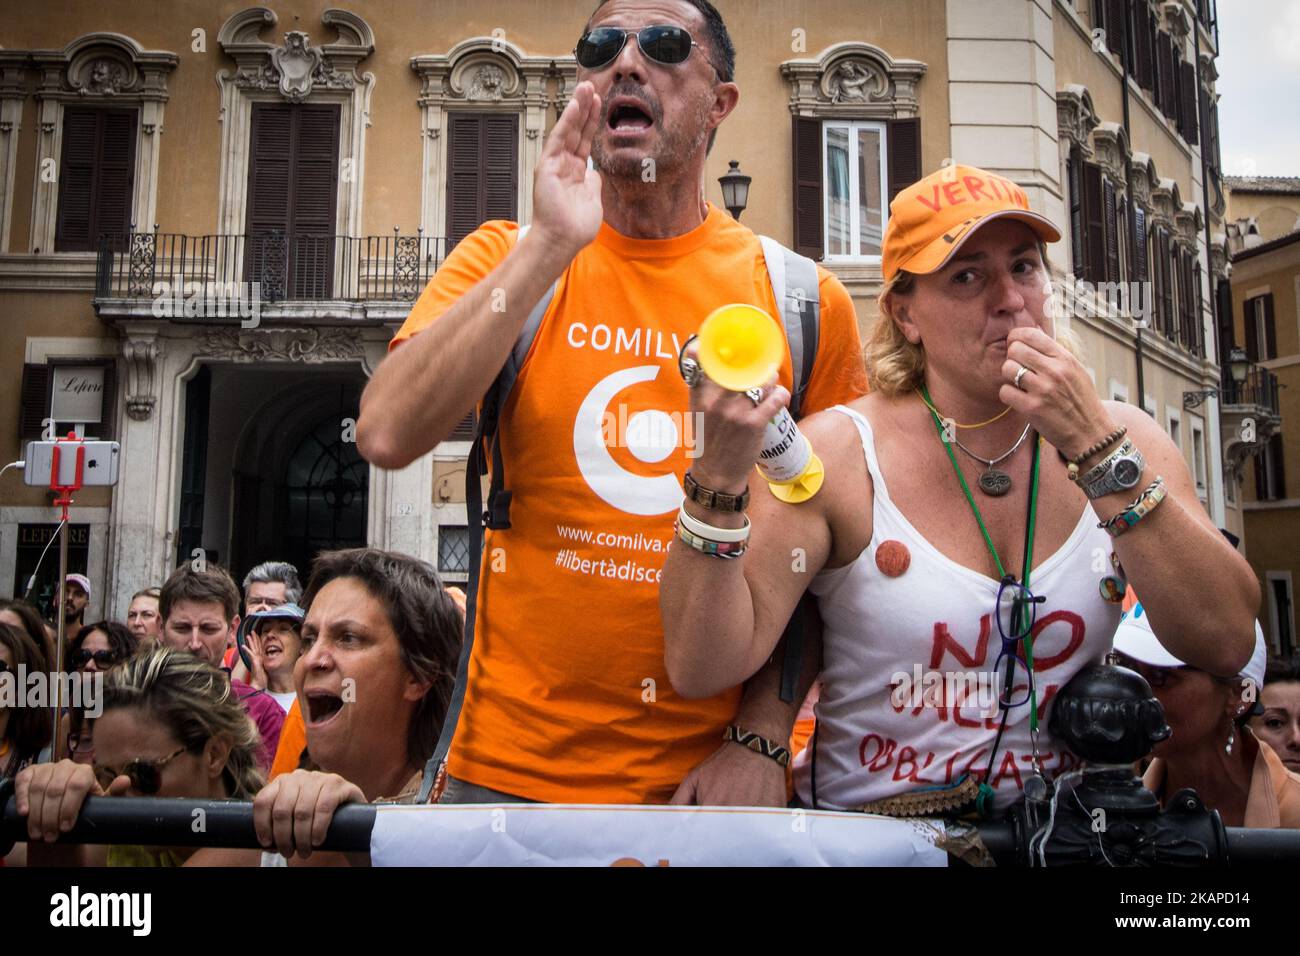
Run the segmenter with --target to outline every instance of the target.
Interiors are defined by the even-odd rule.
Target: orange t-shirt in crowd
[[[688,420],[688,391],[676,367],[681,346],[714,308],[744,302],[779,316],[758,239],[753,232],[710,204],[703,224],[683,235],[661,241],[625,237],[606,224],[566,269],[503,412],[500,439],[507,484],[513,494],[509,530],[487,531],[468,689],[448,763],[449,774],[474,784],[545,802],[665,803],[688,772],[715,751],[740,702],[739,688],[706,700],[687,700],[674,693],[666,676],[657,587],[696,436]],[[820,268],[821,326],[818,353],[803,405],[806,413],[851,400],[867,390],[853,303],[839,280]],[[393,348],[432,323],[506,258],[519,236],[516,223],[491,220],[460,242],[431,280],[389,348]],[[779,380],[789,389],[792,369],[787,348]]]
[[[284,773],[288,773],[298,769],[302,754],[307,744],[304,721],[296,698],[285,716],[272,766],[268,777],[269,781]]]

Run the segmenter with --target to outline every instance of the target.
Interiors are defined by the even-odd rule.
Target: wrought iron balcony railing
[[[447,255],[444,237],[402,236],[395,228],[392,235],[348,236],[279,233],[192,235],[154,232],[132,232],[125,235],[100,237],[95,296],[100,299],[157,299],[164,296],[179,301],[259,297],[262,302],[319,301],[414,301]]]
[[[1223,376],[1220,393],[1222,405],[1239,406],[1253,406],[1266,409],[1274,416],[1280,416],[1279,387],[1277,376],[1268,369],[1252,364],[1249,368],[1245,380],[1238,384],[1226,371]]]

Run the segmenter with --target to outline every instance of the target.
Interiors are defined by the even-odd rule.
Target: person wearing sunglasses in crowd
[[[135,653],[139,643],[133,632],[118,622],[102,621],[82,627],[69,644],[67,665],[84,680],[83,694],[98,694],[91,679],[95,674],[106,672]],[[76,761],[90,763],[94,759],[93,738],[93,718],[87,718],[85,707],[69,706],[60,721],[60,732],[67,743],[66,754]]]
[[[75,822],[87,796],[147,796],[250,800],[262,787],[264,778],[257,762],[258,731],[235,695],[225,674],[207,661],[182,650],[161,646],[139,653],[111,671],[105,681],[102,715],[96,720],[95,760],[92,766],[67,760],[26,767],[16,778],[17,813],[28,818],[28,865],[176,866],[181,865],[253,865],[258,851],[175,847],[50,845]]]
[[[719,127],[738,105],[734,50],[721,16],[706,0],[611,0],[596,5],[577,44],[575,93],[545,140],[535,174],[529,232],[513,222],[489,221],[459,242],[422,294],[363,394],[356,436],[361,453],[380,468],[402,467],[433,448],[482,398],[507,360],[531,312],[555,286],[498,425],[500,463],[493,470],[510,482],[509,527],[497,520],[487,534],[472,622],[471,676],[450,746],[444,800],[457,803],[509,800],[635,803],[696,799],[716,803],[784,802],[785,772],[778,763],[723,738],[732,721],[787,739],[798,705],[780,702],[780,661],[749,685],[720,687],[709,700],[687,700],[667,686],[657,608],[657,581],[691,452],[685,428],[672,449],[646,448],[631,425],[616,436],[602,426],[618,395],[638,422],[684,420],[688,393],[676,371],[678,348],[718,306],[742,302],[780,314],[758,237],[702,195],[706,158]],[[864,393],[866,385],[852,300],[831,272],[816,268],[821,321],[815,366],[807,380],[804,410],[821,410]],[[788,355],[779,374],[794,382]]]
[[[997,810],[1077,763],[1046,725],[1051,700],[1076,672],[1108,651],[1120,614],[1124,573],[1139,591],[1171,650],[1213,673],[1235,674],[1249,656],[1259,588],[1248,563],[1220,537],[1198,499],[1181,454],[1151,417],[1132,405],[1103,401],[1054,320],[1044,244],[1060,237],[1016,183],[974,167],[952,164],[900,192],[892,203],[883,242],[881,311],[866,352],[871,394],[800,424],[825,467],[825,486],[800,505],[780,502],[754,473],[765,425],[789,399],[779,385],[754,400],[699,377],[691,407],[703,416],[701,453],[690,468],[697,483],[731,495],[751,492],[749,514],[715,511],[687,499],[664,571],[661,595],[669,677],[681,694],[704,697],[745,679],[764,665],[805,587],[816,596],[825,625],[816,736],[795,766],[796,795],[805,805],[906,814]]]
[[[1293,655],[1289,658],[1274,657],[1269,659],[1265,669],[1264,683],[1260,693],[1261,712],[1251,718],[1250,726],[1256,737],[1270,745],[1289,771],[1300,773],[1300,657]]]
[[[1262,631],[1257,624],[1255,652],[1237,675],[1222,677],[1187,664],[1160,641],[1141,602],[1128,611],[1114,636],[1115,661],[1143,675],[1160,702],[1172,734],[1153,748],[1154,757],[1143,776],[1144,785],[1164,804],[1181,789],[1193,788],[1209,808],[1218,811],[1225,826],[1255,828],[1300,827],[1300,775],[1289,770],[1273,747],[1252,732],[1250,721],[1255,712],[1264,710],[1262,691],[1267,688],[1266,647]]]

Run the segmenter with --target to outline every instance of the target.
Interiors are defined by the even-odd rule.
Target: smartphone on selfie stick
[[[51,748],[51,762],[57,761],[61,757],[62,736],[58,731],[65,682],[57,677],[63,673],[66,630],[64,594],[68,569],[68,535],[69,507],[73,501],[72,494],[85,486],[111,486],[117,482],[121,446],[116,442],[83,439],[70,432],[66,438],[33,442],[28,445],[25,461],[25,482],[30,486],[47,487],[56,494],[53,504],[62,509],[59,530],[59,583],[57,593],[57,617],[56,660],[54,664],[55,689],[52,711],[54,733]]]

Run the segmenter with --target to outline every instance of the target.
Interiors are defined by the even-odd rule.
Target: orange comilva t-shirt
[[[750,230],[710,204],[705,222],[686,234],[666,240],[632,239],[605,225],[563,275],[504,410],[500,430],[506,484],[513,493],[510,530],[488,531],[482,565],[475,637],[464,708],[449,755],[449,773],[468,782],[539,801],[601,803],[666,802],[688,772],[720,747],[723,728],[736,716],[740,689],[706,700],[687,700],[674,693],[666,676],[657,587],[697,436],[688,419],[688,391],[677,369],[679,349],[712,310],[727,303],[750,303],[778,316],[759,241]],[[867,390],[853,305],[839,280],[819,269],[822,308],[819,350],[804,403],[805,414],[853,399]],[[459,243],[428,285],[390,346],[394,347],[433,322],[504,259],[519,237],[516,223],[492,220]],[[791,387],[789,350],[779,378]]]

